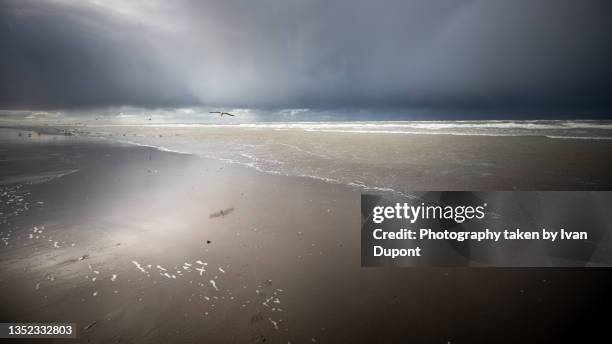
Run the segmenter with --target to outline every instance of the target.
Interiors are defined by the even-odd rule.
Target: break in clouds
[[[9,109],[85,111],[124,106],[149,109],[202,107],[241,108],[268,111],[305,108],[321,112],[343,109],[389,112],[414,109],[452,113],[471,111],[486,113],[546,113],[553,117],[561,112],[609,117],[612,106],[612,5],[607,1],[552,0],[548,1],[335,1],[249,0],[209,1],[51,1],[5,0],[0,3],[0,108]]]

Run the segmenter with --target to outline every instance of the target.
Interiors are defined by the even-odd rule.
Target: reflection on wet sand
[[[359,267],[359,188],[321,182],[313,179],[261,173],[245,167],[197,157],[83,137],[18,136],[13,132],[10,140],[1,141],[0,213],[0,321],[75,321],[78,326],[77,342],[279,342],[392,342],[439,337],[443,342],[468,340],[487,320],[488,338],[501,336],[505,324],[520,315],[531,325],[502,335],[510,340],[528,335],[543,338],[560,322],[573,322],[586,316],[570,310],[587,308],[608,296],[608,276],[604,270],[572,270],[368,269]]]

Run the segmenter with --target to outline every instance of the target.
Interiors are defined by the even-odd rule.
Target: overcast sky
[[[0,109],[91,111],[126,106],[135,108],[160,109],[200,107],[253,109],[263,113],[291,109],[310,109],[314,112],[335,113],[431,113],[450,118],[472,113],[493,117],[612,117],[612,2],[582,0],[442,1],[300,0],[136,1],[0,0]]]

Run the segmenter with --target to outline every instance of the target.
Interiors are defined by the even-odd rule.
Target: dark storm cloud
[[[189,101],[185,96],[183,85],[166,70],[151,41],[153,37],[146,36],[140,25],[103,13],[95,8],[70,4],[36,1],[2,1],[0,5],[0,39],[2,50],[0,57],[0,103],[2,107],[53,108],[67,108],[127,104],[149,106],[174,105]]]
[[[267,109],[300,108],[422,109],[494,111],[608,113],[612,110],[612,6],[606,1],[553,0],[549,1],[309,1],[276,0],[249,1],[225,1],[133,2],[100,2],[101,4],[65,1],[32,2],[26,1],[2,2],[0,8],[2,53],[0,63],[0,104],[4,107],[76,108],[126,105],[149,107],[167,107],[201,105]]]

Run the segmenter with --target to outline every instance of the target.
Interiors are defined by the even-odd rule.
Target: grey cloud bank
[[[47,109],[76,110],[126,106],[146,108],[220,107],[257,109],[262,112],[309,108],[316,111],[376,114],[434,113],[438,116],[525,117],[535,116],[558,117],[610,117],[612,108],[612,5],[606,1],[236,1],[119,2],[42,1],[7,1],[0,2],[0,109]]]

